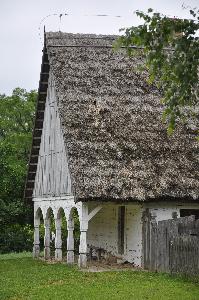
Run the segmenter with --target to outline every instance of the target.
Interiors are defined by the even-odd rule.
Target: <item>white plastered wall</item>
[[[126,207],[126,230],[125,234],[126,240],[126,247],[123,259],[128,261],[129,262],[134,263],[135,266],[141,266],[142,252],[142,211],[143,211],[141,206],[135,206],[129,205],[127,206]]]
[[[114,204],[104,204],[102,208],[98,214],[94,218],[89,221],[87,240],[88,245],[91,247],[101,248],[115,256],[122,259],[135,264],[137,266],[141,266],[142,239],[142,207],[137,205],[125,205],[125,214],[124,237],[124,254],[122,255],[118,254],[118,209],[119,205],[112,203]]]
[[[87,238],[87,243],[89,246],[93,246],[97,248],[101,248],[114,255],[118,254],[117,253],[117,206],[113,205],[103,205],[102,208],[89,222]]]
[[[40,207],[44,219],[45,219],[48,209],[51,208],[53,212],[54,218],[56,219],[58,215],[58,213],[61,208],[63,209],[65,213],[66,219],[68,219],[72,208],[77,208],[79,214],[80,214],[82,203],[83,202],[80,202],[76,204],[74,201],[74,197],[73,196],[69,196],[65,197],[57,197],[39,198],[35,198],[34,201],[34,216]]]
[[[165,202],[161,202],[157,203],[154,203],[146,204],[145,207],[150,209],[150,212],[156,216],[156,222],[169,219],[172,219],[173,215],[173,213],[177,213],[177,216],[179,219],[180,215],[180,209],[199,209],[199,204],[195,203],[187,203],[171,202],[163,203]]]

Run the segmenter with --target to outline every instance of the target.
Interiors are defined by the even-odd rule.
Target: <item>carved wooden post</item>
[[[50,258],[50,218],[46,218],[44,221],[45,234],[44,239],[44,257],[46,260]]]
[[[34,258],[38,258],[40,253],[40,246],[39,231],[40,219],[35,218],[34,223],[34,239],[33,252],[33,256]]]
[[[68,232],[67,243],[67,263],[69,264],[73,264],[74,262],[74,238],[73,234],[74,228],[74,221],[72,220],[68,220],[67,227]]]
[[[149,251],[149,247],[148,243],[149,237],[149,229],[148,231],[149,225],[149,210],[148,208],[144,210],[142,214],[142,266],[144,269],[148,269],[149,265],[149,254],[148,256]]]
[[[173,213],[172,211],[172,217],[175,221],[178,217],[178,214],[175,210]]]
[[[85,268],[87,265],[87,239],[88,221],[88,209],[87,204],[84,204],[83,202],[81,210],[80,223],[80,239],[79,254],[79,258],[78,263],[79,267],[81,267]]]
[[[150,237],[150,270],[155,271],[157,270],[157,246],[158,248],[157,239],[157,228],[156,215],[155,213],[151,213],[151,220]]]
[[[55,219],[55,227],[56,231],[55,244],[55,260],[57,261],[61,261],[62,259],[62,246],[61,229],[61,218],[57,218],[59,219]]]

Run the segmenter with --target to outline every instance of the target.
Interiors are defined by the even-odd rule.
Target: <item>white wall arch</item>
[[[45,215],[44,209],[41,209],[43,208],[39,206],[35,208],[34,213],[34,219],[38,219],[37,220],[42,218],[43,220]]]
[[[74,197],[71,196],[67,197],[58,197],[36,198],[34,199],[35,215],[34,213],[35,226],[35,230],[38,236],[37,216],[37,212],[42,212],[42,216],[44,217],[45,237],[45,242],[44,240],[45,248],[45,258],[49,258],[50,248],[50,224],[49,211],[52,211],[55,222],[56,237],[55,240],[55,259],[59,261],[62,260],[62,251],[61,228],[62,219],[60,211],[64,212],[66,218],[68,234],[67,241],[67,261],[69,264],[74,263],[74,238],[73,234],[74,228],[74,223],[73,212],[75,208],[77,210],[80,226],[80,234],[79,257],[79,265],[85,267],[87,259],[87,234],[89,217],[88,216],[88,204],[80,202],[76,203],[75,204]],[[38,248],[38,238],[34,238],[34,249]],[[38,257],[38,254],[33,256]]]
[[[52,206],[47,207],[49,208],[45,208],[45,212],[44,219],[47,219],[51,217],[52,215],[54,219],[55,217],[55,211],[54,211]]]

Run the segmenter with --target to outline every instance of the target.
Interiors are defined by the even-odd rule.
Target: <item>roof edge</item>
[[[25,186],[24,193],[24,200],[28,202],[32,200],[33,191],[34,187],[36,171],[37,171],[37,166],[40,147],[41,138],[43,126],[44,115],[46,100],[48,85],[49,72],[50,68],[46,44],[46,34],[44,30],[44,44],[42,52],[43,52],[42,59],[41,67],[39,84],[35,116],[34,125],[32,133],[32,144],[29,157],[28,168]]]
[[[119,198],[109,197],[103,196],[105,197],[88,197],[84,198],[78,197],[75,199],[75,202],[91,202],[95,201],[103,203],[104,202],[112,202],[119,203],[123,204],[132,202],[133,203],[140,203],[138,204],[145,203],[151,203],[164,202],[171,203],[175,202],[186,203],[199,203],[199,197],[195,199],[193,197],[189,196],[180,197],[168,196],[163,196],[154,198],[138,199],[133,198],[129,197],[124,199]]]

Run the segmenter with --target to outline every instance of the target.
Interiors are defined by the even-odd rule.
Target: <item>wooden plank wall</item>
[[[71,186],[71,181],[68,167],[67,158],[61,126],[57,104],[54,82],[52,74],[50,74],[48,87],[46,104],[44,116],[44,120],[38,161],[33,197],[61,196],[66,195],[72,195]]]
[[[176,219],[167,220],[156,222],[154,217],[148,213],[143,220],[143,267],[152,271],[178,273],[199,274],[199,220],[195,220],[194,216],[185,217]]]
[[[199,274],[199,238],[196,236],[186,235],[182,235],[180,236],[176,236],[172,238],[170,245],[170,262],[169,269],[171,273],[175,273],[192,274],[192,275]]]

